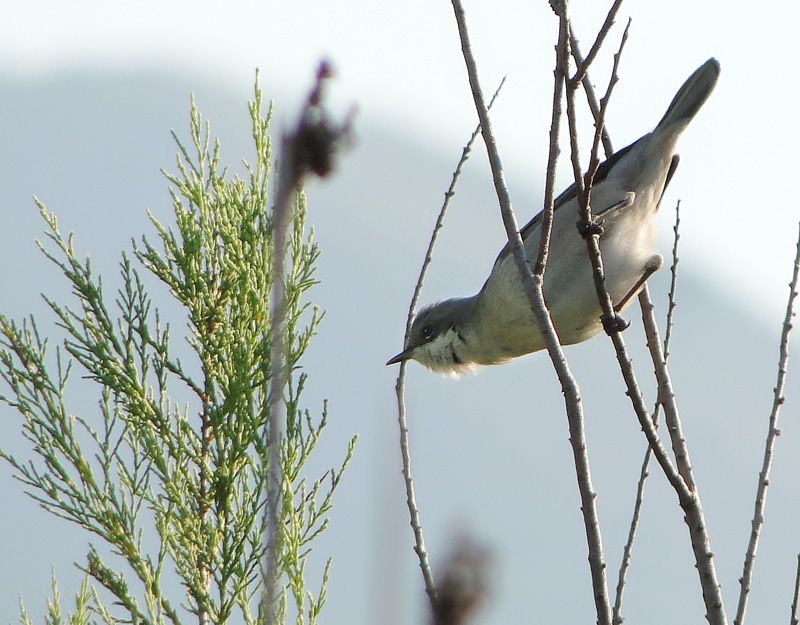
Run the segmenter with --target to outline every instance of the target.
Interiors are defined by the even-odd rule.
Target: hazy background
[[[449,2],[324,2],[141,2],[134,4],[31,2],[13,8],[0,26],[0,140],[2,308],[13,317],[46,312],[38,293],[70,297],[57,271],[43,260],[33,243],[43,229],[30,197],[36,193],[59,217],[63,230],[76,232],[76,247],[113,284],[119,253],[141,234],[154,234],[144,211],[169,221],[169,196],[159,168],[172,169],[175,151],[168,130],[186,136],[191,92],[222,141],[224,159],[235,167],[251,153],[246,105],[258,66],[266,95],[277,100],[276,128],[285,127],[305,93],[320,56],[328,56],[338,70],[329,95],[336,113],[358,106],[356,146],[341,159],[336,178],[309,186],[310,220],[323,250],[314,301],[329,311],[306,364],[311,377],[305,404],[314,411],[328,397],[331,417],[314,470],[336,464],[351,433],[361,435],[356,455],[338,494],[329,531],[319,543],[316,564],[335,558],[324,624],[424,623],[425,604],[402,492],[393,387],[396,370],[382,364],[400,349],[407,304],[441,197],[475,119]],[[791,187],[796,176],[797,86],[784,59],[796,59],[798,6],[777,2],[752,5],[677,1],[664,5],[634,0],[625,3],[608,45],[615,47],[628,15],[634,20],[607,123],[618,148],[653,128],[680,83],[710,55],[720,59],[723,70],[718,87],[680,143],[682,162],[663,206],[662,252],[669,251],[673,202],[682,197],[681,272],[672,370],[730,618],[734,611],[776,370],[777,347],[800,211]],[[488,624],[594,622],[583,530],[560,391],[545,355],[540,354],[454,382],[410,366],[408,397],[415,484],[434,567],[459,531],[469,531],[493,552],[493,594],[477,622]],[[546,2],[470,2],[465,4],[485,91],[509,77],[493,117],[515,207],[522,223],[540,209],[549,115],[556,22]],[[615,580],[644,446],[606,339],[599,338],[566,351],[584,396],[589,444],[611,586]],[[53,566],[67,597],[81,579],[71,563],[85,561],[88,536],[38,509],[5,470],[0,472],[3,513],[0,520],[0,622],[16,622],[20,593],[33,617],[41,617]],[[688,537],[674,497],[654,467],[623,610],[628,623],[701,622],[703,613]],[[749,615],[753,623],[787,620],[798,549],[798,386],[791,372]],[[476,292],[504,238],[481,145],[466,168],[423,295],[425,301]],[[586,49],[605,14],[595,1],[570,5]],[[0,410],[0,443],[25,454],[16,414]],[[628,336],[641,378],[651,374],[633,308]],[[82,386],[72,410],[91,413],[97,397]],[[650,280],[663,316],[667,271]],[[611,48],[593,76],[603,89]]]

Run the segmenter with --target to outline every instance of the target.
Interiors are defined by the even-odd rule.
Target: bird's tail
[[[656,128],[658,132],[680,133],[696,114],[705,102],[716,84],[720,71],[719,61],[711,57],[687,79],[675,95],[666,112]]]

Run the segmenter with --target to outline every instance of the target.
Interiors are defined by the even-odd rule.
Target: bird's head
[[[415,360],[426,367],[438,373],[450,375],[456,377],[462,374],[472,372],[475,368],[475,364],[469,357],[469,349],[464,331],[465,322],[472,309],[472,298],[458,298],[437,303],[424,308],[416,315],[404,350],[385,363],[389,365],[409,360]]]

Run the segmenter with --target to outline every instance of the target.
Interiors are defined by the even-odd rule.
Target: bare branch
[[[463,8],[459,0],[452,0],[466,66],[474,101],[480,120],[501,212],[512,255],[520,273],[523,288],[559,379],[564,395],[580,495],[589,551],[590,568],[598,623],[602,625],[610,623],[611,619],[602,543],[596,507],[596,494],[592,485],[583,424],[583,412],[578,386],[568,366],[543,297],[543,276],[546,266],[542,264],[542,273],[533,273],[528,263],[505,181],[502,165],[478,78],[476,63],[470,45]],[[559,59],[566,59],[568,47],[568,24],[565,2],[559,13]],[[556,78],[565,80],[563,64],[557,63]],[[545,216],[552,211],[552,202],[544,206]],[[546,244],[549,229],[543,228],[543,240]],[[554,137],[551,131],[551,154]]]
[[[682,426],[669,373],[665,366],[665,362],[657,327],[653,313],[654,307],[649,297],[649,293],[646,287],[640,292],[639,297],[648,345],[653,363],[658,384],[658,399],[664,408],[665,420],[675,456],[679,473],[687,488],[693,493],[697,491],[687,445],[682,430]]]
[[[654,306],[650,299],[646,285],[639,295],[639,299],[647,342],[658,383],[658,398],[664,409],[665,419],[676,456],[676,461],[686,482],[679,478],[680,490],[676,488],[680,505],[685,513],[685,519],[689,532],[706,608],[706,617],[711,625],[725,625],[727,621],[709,539],[706,527],[699,493],[693,481],[688,450],[683,434],[670,378],[665,362],[654,314]]]
[[[654,425],[649,418],[620,332],[610,332],[617,357],[634,409],[650,445],[667,477],[677,494],[681,505],[684,510],[701,582],[708,620],[713,625],[727,623],[715,570],[708,536],[698,494],[694,490],[690,464],[671,385],[663,359],[648,292],[646,286],[639,295],[650,350],[659,383],[659,400],[663,403],[680,473],[676,471],[658,437]],[[584,222],[591,225],[591,208],[589,204],[589,189],[582,190],[580,182],[580,168],[577,162],[577,138],[574,113],[574,94],[577,84],[568,85],[567,106],[576,185],[579,191]],[[590,235],[587,240],[599,300],[606,319],[613,319],[614,311],[604,283],[602,263],[599,247],[598,235]],[[609,91],[616,80],[615,76],[618,63],[619,52],[615,57]],[[605,102],[601,101],[600,114],[602,119]],[[601,119],[596,122],[597,134],[602,123]],[[591,157],[596,160],[596,151]]]
[[[632,558],[632,551],[640,516],[644,493],[644,488],[646,480],[649,475],[649,465],[652,451],[648,444],[643,457],[632,516],[627,540],[624,548],[618,576],[613,614],[613,625],[621,625],[624,619],[621,614],[621,608],[627,572]],[[668,298],[668,307],[664,345],[664,358],[666,363],[668,359],[671,339],[671,330],[673,326],[673,316],[676,304],[677,266],[679,261],[678,252],[680,213],[680,200],[676,205],[676,218],[673,230],[674,234],[672,251],[671,280]],[[652,420],[655,427],[658,427],[658,418],[661,405],[657,400],[653,412]]]
[[[284,420],[283,393],[289,373],[284,366],[285,352],[283,325],[286,312],[284,273],[287,231],[291,223],[293,199],[302,185],[304,178],[310,173],[323,177],[329,174],[332,168],[334,154],[349,131],[349,119],[340,127],[331,124],[321,105],[324,82],[332,73],[329,64],[323,60],[318,68],[314,85],[310,91],[294,131],[281,137],[281,160],[272,216],[273,239],[272,244],[272,266],[273,277],[270,298],[270,352],[269,386],[265,408],[268,416],[268,441],[269,471],[267,489],[267,504],[265,536],[266,547],[263,597],[267,625],[277,622],[276,605],[281,547],[280,506],[283,490],[283,475],[280,452],[283,438],[282,424]]]
[[[617,81],[617,70],[619,59],[627,37],[627,28],[620,44],[619,50],[614,56],[614,64],[606,93],[600,101],[599,113],[595,123],[595,132],[589,166],[584,179],[580,163],[575,105],[575,94],[579,82],[567,80],[567,115],[569,130],[571,161],[577,194],[579,201],[579,218],[586,226],[593,222],[590,200],[593,176],[599,164],[597,150],[604,123],[605,112],[614,85]],[[604,315],[609,318],[614,317],[613,304],[606,288],[599,243],[600,231],[585,236],[591,260],[596,291]]]
[[[632,559],[632,551],[640,516],[644,493],[644,488],[646,480],[649,475],[649,464],[652,453],[651,447],[647,446],[640,470],[640,476],[637,485],[636,497],[627,539],[619,569],[613,611],[613,625],[621,625],[624,620],[621,614],[621,609],[627,573]]]
[[[681,480],[659,440],[650,420],[634,375],[631,362],[619,333],[613,333],[612,337],[620,366],[636,412],[649,443],[656,453],[657,458],[668,478],[677,492],[681,492]],[[568,85],[567,96],[571,149],[573,156],[573,170],[576,185],[582,198],[581,210],[584,221],[591,217],[590,196],[588,190],[583,191],[583,178],[578,158],[577,133],[574,111],[574,94],[578,84]],[[593,90],[586,92],[590,108],[594,112],[596,133],[602,133],[605,127],[604,118],[605,108],[610,92],[617,80],[616,73],[620,55],[626,39],[623,35],[618,53],[615,56],[613,69],[607,92],[601,104],[597,103]],[[598,294],[604,315],[613,314],[613,308],[605,288],[599,246],[591,246],[591,240],[598,237],[588,237],[589,252],[592,260]],[[595,139],[592,157],[595,161],[597,142]],[[650,423],[650,428],[643,423]]]
[[[726,622],[715,571],[710,556],[709,540],[705,532],[705,524],[699,502],[699,496],[695,493],[693,497],[683,499],[689,505],[693,505],[691,514],[687,514],[687,524],[692,518],[695,522],[690,525],[690,532],[703,588],[707,609],[716,613],[717,622]],[[631,549],[642,501],[644,482],[647,476],[651,450],[655,450],[660,463],[680,499],[685,490],[672,469],[665,453],[661,456],[661,445],[653,447],[655,430],[643,425],[643,429],[650,445],[646,451],[642,464],[631,526],[620,569],[614,608],[614,623],[622,623],[620,611],[626,570],[630,562]],[[664,366],[669,352],[669,341],[672,331],[672,322],[675,305],[674,299],[677,264],[678,227],[680,223],[680,202],[676,208],[675,238],[673,245],[669,307],[667,311],[667,329],[664,344]],[[596,129],[602,128],[602,137],[607,157],[611,151],[611,144],[605,129],[600,122],[600,107],[597,103],[588,76],[584,75],[582,84],[595,120]],[[634,404],[639,422],[643,423],[644,412],[640,397],[630,393],[629,385],[629,394]],[[687,452],[677,451],[682,457],[683,474],[688,475],[691,483],[691,466],[688,462]],[[674,431],[678,440],[678,448],[685,450],[685,442],[680,432],[680,421],[676,419],[672,422],[677,424]],[[646,287],[639,295],[643,308],[652,307]],[[662,381],[663,392],[674,398],[669,379]],[[632,368],[623,366],[623,377],[634,381]],[[611,338],[617,349],[617,342],[622,343],[621,337],[617,335]],[[630,360],[617,350],[618,359]],[[696,504],[689,503],[693,498],[697,498]],[[654,411],[653,426],[658,411]]]
[[[646,285],[639,295],[643,318],[651,317],[654,337],[649,336],[648,341],[659,381],[659,402],[665,396],[670,397],[672,410],[667,410],[673,444],[681,474],[677,473],[659,439],[654,424],[648,417],[620,332],[611,333],[611,337],[634,410],[650,445],[667,478],[675,490],[681,505],[687,513],[685,519],[688,526],[700,579],[709,622],[713,624],[723,624],[727,622],[715,571],[698,492],[690,492],[688,484],[692,484],[691,468],[674,401],[674,395],[666,369],[664,356],[657,358],[653,352],[659,345],[649,294]],[[591,240],[598,237],[588,237],[588,242],[601,305],[606,316],[614,311],[606,306],[610,302],[602,282],[602,264],[598,245],[593,245]],[[593,91],[586,90],[590,107],[595,115],[596,137],[602,128],[603,105],[598,107],[594,101]],[[619,580],[624,584],[624,570],[627,566],[628,554],[623,557]],[[618,583],[618,595],[615,604],[615,618],[620,618],[617,601],[621,602],[621,588]],[[671,333],[671,313],[675,305],[671,299],[668,315],[668,333]],[[569,117],[570,109],[570,98],[578,84],[573,84],[567,95]],[[587,190],[584,217],[591,217]],[[576,185],[580,190],[579,167],[575,170]],[[648,471],[644,463],[641,474],[645,477]],[[637,488],[637,507],[642,492]],[[570,136],[572,141],[574,118],[573,114]],[[672,268],[674,286],[676,260]],[[616,70],[618,60],[616,56],[612,75]],[[607,152],[610,148],[610,142],[604,142]]]
[[[623,32],[617,53],[613,56],[613,63],[611,76],[606,93],[600,101],[600,105],[599,114],[595,121],[595,131],[591,150],[590,163],[585,176],[587,189],[586,193],[587,199],[587,207],[589,200],[589,189],[592,185],[592,181],[596,171],[600,163],[599,154],[599,145],[601,137],[605,130],[605,115],[612,91],[618,80],[617,72],[620,58],[628,37],[631,20],[629,19]],[[577,88],[577,82],[574,82],[575,88]]]
[[[568,52],[569,47],[563,36],[560,19],[559,40],[556,47],[556,66],[554,70],[554,83],[552,105],[551,124],[549,137],[548,158],[546,171],[544,205],[542,216],[542,220],[539,249],[533,275],[543,277],[549,253],[549,248],[554,210],[554,192],[557,161],[560,154],[560,148],[558,141],[562,112],[561,103],[563,95],[564,79],[568,72],[569,66]]]
[[[417,505],[412,476],[410,450],[404,396],[406,362],[402,361],[395,387],[398,405],[398,420],[400,432],[400,445],[403,467],[402,471],[407,495],[406,501],[410,516],[410,522],[415,538],[415,551],[418,557],[427,595],[433,608],[437,605],[437,591],[425,546],[419,510]],[[468,159],[475,141],[480,132],[480,123],[473,132],[468,142],[463,149],[435,223],[409,307],[406,325],[404,345],[408,341],[416,307],[432,257],[434,248],[448,208],[455,191],[463,166]],[[489,108],[492,107],[505,82],[504,76],[489,103]]]
[[[454,171],[442,205],[434,226],[415,288],[412,297],[407,318],[405,336],[405,341],[408,340],[417,304],[432,257],[434,248],[440,231],[443,225],[445,216],[451,200],[455,193],[456,187],[464,165],[469,158],[474,143],[480,133],[481,126],[478,124],[464,147],[460,158]],[[487,106],[490,111],[505,83],[507,77],[503,77]],[[404,371],[403,363],[401,363],[401,371]]]
[[[753,569],[761,528],[764,522],[764,513],[774,446],[779,435],[778,420],[781,408],[785,400],[784,393],[789,354],[788,349],[793,317],[795,316],[794,304],[798,293],[798,275],[800,271],[800,231],[799,231],[791,281],[789,285],[790,289],[780,342],[777,379],[773,394],[773,401],[770,415],[768,432],[766,437],[764,455],[757,488],[749,543],[746,551],[742,576],[739,578],[740,588],[737,612],[733,625],[743,625],[749,595]]]
[[[672,263],[670,269],[670,285],[668,297],[668,306],[666,318],[666,326],[664,344],[664,362],[666,363],[669,358],[669,351],[673,326],[674,311],[677,304],[676,299],[677,267],[679,262],[678,249],[678,245],[680,237],[679,226],[680,228],[680,200],[678,200],[675,209],[675,222],[673,226],[673,234]]]
[[[795,581],[793,600],[791,607],[790,618],[790,625],[800,625],[800,618],[798,618],[798,605],[800,597],[800,554],[797,555],[797,571]]]
[[[583,81],[587,74],[588,69],[603,45],[604,41],[615,21],[619,9],[623,0],[615,0],[607,15],[605,20],[598,33],[595,40],[588,53],[585,59],[579,62],[575,56],[577,70],[571,81],[575,83]],[[571,44],[574,37],[571,28],[570,30]],[[626,30],[630,25],[630,18]]]
[[[708,620],[713,625],[722,625],[727,623],[699,497],[694,489],[688,453],[682,433],[669,377],[664,364],[648,293],[646,286],[639,294],[643,317],[649,317],[652,322],[650,330],[646,319],[645,325],[648,336],[648,343],[659,383],[659,399],[663,403],[680,474],[676,470],[661,444],[654,426],[648,415],[621,333],[611,327],[609,332],[627,389],[639,422],[658,461],[676,492],[684,510],[701,582]],[[593,226],[589,195],[593,164],[598,160],[594,150],[585,188],[582,183],[580,166],[578,160],[574,99],[577,83],[567,83],[567,106],[573,167],[583,223],[587,228],[587,242],[598,298],[605,322],[610,324],[617,319],[611,300],[606,290],[599,244],[599,232]],[[600,106],[600,118],[596,124],[599,134],[607,98],[615,82],[620,50],[615,57],[608,91]]]
[[[580,199],[580,219],[587,224],[591,223],[590,193],[593,174],[598,165],[597,148],[604,125],[605,112],[613,87],[617,80],[617,69],[621,52],[627,37],[627,27],[617,53],[614,57],[614,65],[607,90],[598,107],[598,115],[595,121],[595,133],[589,170],[587,171],[585,188],[579,160],[574,98],[578,82],[567,82],[567,111],[573,171],[577,192]],[[646,409],[619,332],[611,334],[623,374],[638,416],[646,433],[649,425],[648,439],[665,471],[678,486],[683,486],[666,452],[658,439]],[[586,238],[594,276],[596,289],[604,316],[611,319],[614,315],[613,305],[605,285],[598,235],[593,235]]]
[[[599,120],[600,116],[599,105],[594,90],[593,86],[587,72],[584,73],[581,83],[587,98],[587,102],[596,124]],[[575,35],[571,23],[570,25],[570,48],[572,56],[578,66],[583,65],[584,59],[580,51],[578,39]],[[602,134],[602,140],[606,157],[610,157],[613,153],[613,146],[607,129],[603,125]]]
[[[651,446],[668,479],[677,492],[688,491],[659,440],[646,408],[620,333],[612,331],[611,336],[623,376],[637,416]],[[581,219],[586,223],[591,223],[591,210],[589,189],[585,189],[579,161],[574,101],[577,84],[567,84],[567,111],[574,177],[580,200]],[[611,319],[614,315],[613,305],[606,289],[599,246],[598,235],[587,236],[587,241],[597,293],[604,317]],[[599,107],[600,116],[596,122],[596,128],[602,128],[604,124],[602,117],[613,85],[616,81],[615,73],[620,53],[615,56],[615,64],[608,90]],[[597,161],[596,153],[591,160]]]
[[[426,591],[431,605],[436,606],[437,592],[430,565],[423,534],[419,510],[417,505],[412,476],[410,450],[408,439],[408,430],[404,397],[405,368],[406,363],[402,362],[397,382],[395,387],[398,404],[398,419],[400,431],[400,444],[403,468],[402,470],[406,489],[406,499],[410,517],[410,523],[414,534],[415,542],[414,550],[418,557]]]

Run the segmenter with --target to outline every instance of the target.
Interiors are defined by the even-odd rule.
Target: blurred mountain
[[[335,559],[323,623],[426,623],[424,596],[412,546],[400,470],[393,386],[396,370],[382,363],[400,349],[408,302],[436,214],[462,146],[439,144],[436,137],[401,134],[393,121],[362,107],[356,121],[356,140],[332,180],[309,184],[309,217],[322,248],[315,301],[328,312],[305,365],[311,376],[306,400],[312,412],[328,397],[331,421],[311,472],[336,465],[352,432],[361,435],[357,451],[333,509],[331,527],[317,547],[316,574],[328,553]],[[190,92],[222,141],[222,159],[239,172],[241,157],[251,157],[245,90],[162,72],[98,73],[86,71],[29,81],[0,77],[0,177],[3,187],[0,238],[4,270],[0,274],[3,311],[12,316],[47,315],[38,293],[69,299],[69,291],[32,243],[44,231],[30,196],[37,194],[59,217],[63,232],[75,231],[75,245],[113,285],[120,250],[129,250],[131,238],[154,234],[145,210],[170,223],[170,200],[160,169],[172,169],[175,150],[168,128],[186,137]],[[477,623],[586,623],[594,621],[585,544],[561,394],[546,355],[539,354],[459,380],[439,378],[412,364],[407,386],[415,485],[434,567],[459,532],[469,532],[494,552],[493,592]],[[682,257],[671,368],[729,612],[734,609],[775,376],[781,319],[754,318],[735,293],[721,291],[689,253]],[[566,351],[581,388],[610,583],[613,590],[645,444],[629,405],[608,340],[600,337]],[[32,616],[41,619],[52,566],[67,597],[81,578],[71,563],[83,563],[90,537],[41,511],[4,469],[0,474],[0,492],[6,513],[1,516],[0,618],[15,623],[20,592]],[[657,467],[653,467],[625,600],[625,618],[654,625],[702,621],[702,604],[682,514]],[[800,470],[797,385],[793,383],[785,404],[749,615],[754,623],[783,620],[791,600],[800,502],[794,482]],[[504,239],[483,152],[478,145],[459,185],[424,292],[425,302],[477,291]],[[540,201],[541,163],[509,163],[508,177],[520,223],[527,221]],[[691,189],[682,188],[679,170],[664,204],[662,253],[669,255],[673,199],[685,197],[681,236],[692,236]],[[634,306],[626,314],[634,322],[626,335],[649,403],[654,397],[651,370]],[[16,414],[3,408],[0,435],[3,447],[26,455]],[[299,98],[264,82],[265,95],[277,99],[278,120],[294,115],[280,105]],[[650,282],[663,319],[669,273],[662,271]],[[82,390],[73,396],[75,411],[94,411],[96,396]],[[762,277],[785,284],[790,267],[784,275]],[[172,306],[162,291],[161,306]]]

